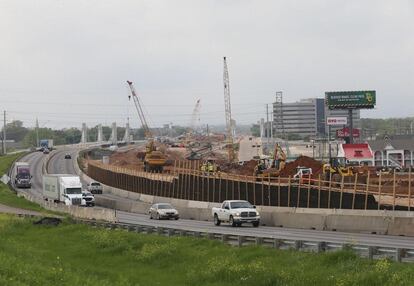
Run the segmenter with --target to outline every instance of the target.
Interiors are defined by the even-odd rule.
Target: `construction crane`
[[[223,74],[224,90],[225,112],[226,126],[227,140],[228,158],[231,163],[235,160],[235,156],[233,142],[233,130],[231,114],[230,90],[229,81],[229,76],[227,64],[226,59],[226,57],[224,57],[224,69]]]
[[[142,105],[138,97],[132,82],[131,81],[127,81],[128,84],[131,91],[131,95],[129,95],[128,97],[130,101],[131,97],[132,96],[138,115],[142,125],[142,127],[144,130],[145,138],[147,138],[148,139],[153,137],[153,135],[151,131],[150,130],[143,111]]]
[[[200,111],[201,106],[200,101],[202,100],[198,99],[196,102],[195,106],[192,113],[190,125],[190,133],[193,132],[196,126],[196,122],[198,118]]]
[[[166,156],[161,152],[157,150],[154,141],[153,135],[150,129],[144,114],[142,104],[139,99],[136,92],[132,82],[127,80],[127,82],[131,91],[131,95],[128,96],[129,100],[130,100],[132,96],[137,112],[143,128],[145,136],[148,140],[148,142],[146,146],[146,150],[144,160],[144,171],[162,171],[163,167],[166,163]]]

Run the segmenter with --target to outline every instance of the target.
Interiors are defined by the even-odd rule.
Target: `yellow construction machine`
[[[259,177],[267,177],[269,176],[274,177],[279,176],[280,171],[284,169],[286,162],[286,155],[279,144],[276,144],[275,147],[271,160],[267,158],[262,158],[258,160],[258,164],[256,166],[254,170],[254,174],[252,175]]]
[[[142,105],[137,95],[134,87],[132,81],[127,81],[131,91],[131,95],[129,98],[132,96],[137,111],[145,133],[145,137],[149,140],[146,146],[146,150],[145,155],[143,159],[144,163],[144,170],[148,172],[155,171],[162,172],[163,168],[166,164],[167,158],[165,154],[160,151],[158,151],[155,145],[154,141],[154,137],[147,123],[143,110]]]

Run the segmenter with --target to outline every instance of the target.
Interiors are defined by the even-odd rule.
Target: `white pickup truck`
[[[214,207],[212,209],[212,214],[214,218],[214,224],[218,226],[223,222],[229,222],[233,227],[240,226],[244,223],[252,223],[254,227],[258,227],[260,222],[260,214],[256,211],[256,207],[250,204],[249,202],[240,200],[227,200],[222,203],[221,207],[218,208]]]

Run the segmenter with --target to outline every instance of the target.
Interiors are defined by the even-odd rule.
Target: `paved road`
[[[262,237],[268,237],[286,239],[312,241],[321,241],[344,244],[345,243],[372,246],[378,246],[398,248],[414,248],[414,238],[408,237],[392,236],[337,232],[283,228],[277,227],[268,227],[260,226],[258,229],[251,226],[238,227],[234,228],[227,224],[216,226],[211,222],[188,220],[181,219],[177,221],[173,220],[162,220],[158,221],[149,219],[148,215],[139,214],[117,211],[117,216],[120,222],[134,224],[159,226],[186,230],[190,231],[207,232]]]
[[[410,248],[414,248],[414,237],[407,237],[350,233],[326,231],[282,228],[276,227],[264,227],[254,228],[249,226],[245,226],[238,228],[233,228],[225,224],[219,227],[215,226],[210,222],[181,219],[177,221],[160,221],[150,220],[147,215],[117,211],[117,216],[120,222],[126,223],[146,225],[152,225],[164,227],[170,227],[192,231],[196,231],[213,232],[229,234],[258,236],[313,241],[323,241],[335,243],[348,243],[388,247]],[[56,151],[55,155],[51,157],[49,164],[49,172],[54,173],[67,173],[76,174],[73,165],[73,160],[68,159],[64,159],[64,154],[69,153],[73,155],[72,158],[76,158],[74,155],[76,152],[75,148],[70,150]],[[32,191],[36,192],[40,194],[42,186],[41,181],[41,172],[42,160],[44,156],[41,152],[27,155],[24,159],[30,162],[33,176],[33,186]],[[106,195],[112,199],[129,200],[124,198],[120,198],[113,195]]]

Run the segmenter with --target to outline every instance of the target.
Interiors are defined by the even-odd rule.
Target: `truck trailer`
[[[46,149],[51,150],[49,151],[53,150],[54,145],[53,143],[53,139],[41,139],[39,143],[40,149],[40,151],[44,151]]]
[[[48,201],[59,202],[65,203],[65,205],[86,205],[86,202],[82,195],[82,185],[79,176],[75,176],[70,174],[51,174],[47,175],[43,175],[43,198]]]
[[[30,167],[29,163],[25,162],[17,162],[15,163],[14,164],[14,185],[18,188],[31,188],[31,179],[32,177],[30,173]]]

